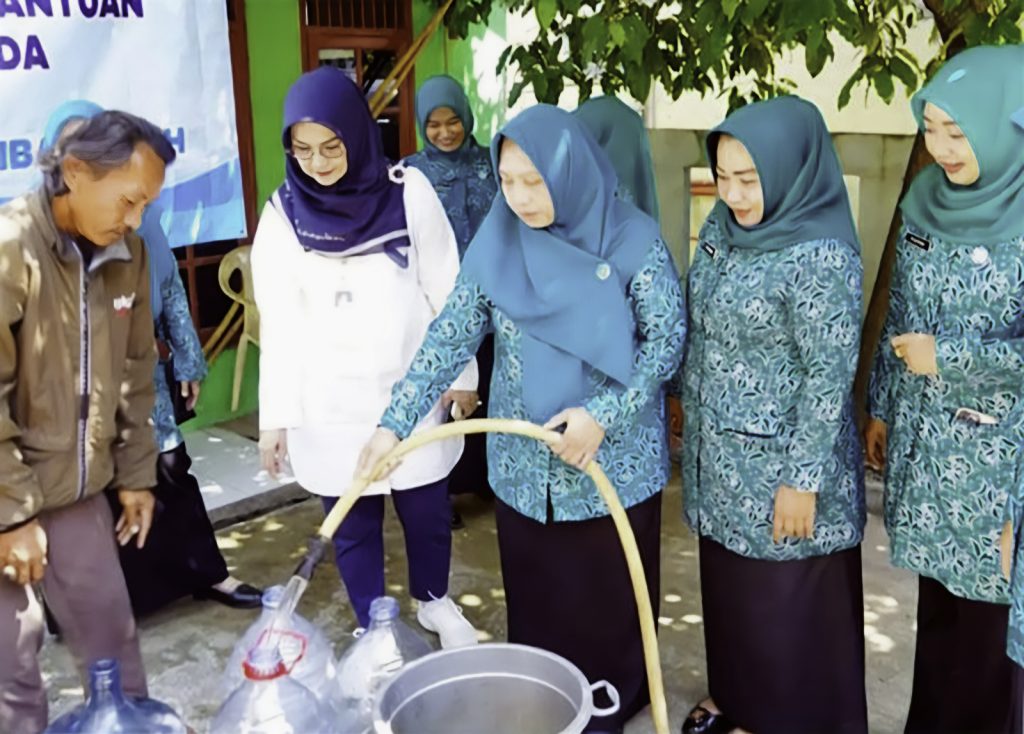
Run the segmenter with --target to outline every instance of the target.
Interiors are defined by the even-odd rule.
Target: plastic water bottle
[[[291,677],[280,651],[275,647],[257,646],[243,663],[244,681],[227,699],[216,714],[210,729],[210,734],[332,734],[336,733],[335,712],[306,687]]]
[[[167,705],[150,698],[131,698],[123,694],[119,664],[115,659],[101,659],[89,665],[89,697],[85,703],[55,721],[45,730],[45,734],[185,734],[189,731],[175,712]]]
[[[372,716],[374,695],[386,681],[405,665],[432,652],[430,644],[399,618],[399,606],[396,599],[385,596],[373,600],[370,609],[371,622],[367,630],[347,649],[338,661],[338,683],[342,699],[342,709],[348,719],[359,722],[352,732],[372,731]]]
[[[222,689],[225,696],[237,689],[244,680],[243,665],[250,652],[261,646],[277,646],[292,678],[307,687],[325,703],[337,707],[340,703],[340,694],[336,681],[336,663],[331,643],[317,627],[295,612],[282,618],[278,613],[284,590],[283,586],[274,586],[265,590],[262,598],[263,610],[257,621],[251,625],[234,648],[222,680]]]

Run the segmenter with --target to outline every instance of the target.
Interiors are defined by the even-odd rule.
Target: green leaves
[[[722,10],[727,18],[731,21],[733,19],[740,4],[741,0],[722,0]]]
[[[599,15],[595,15],[588,18],[583,22],[581,31],[582,39],[582,62],[581,67],[586,65],[586,62],[592,61],[599,52],[603,52],[608,40],[609,29],[606,20]],[[573,39],[570,39],[570,48],[574,47]]]
[[[770,4],[771,0],[748,0],[745,5],[741,16],[744,23],[750,25],[757,23]]]
[[[583,99],[600,87],[606,94],[626,90],[636,99],[645,100],[654,84],[660,84],[674,99],[690,90],[727,98],[732,106],[792,89],[792,82],[780,76],[775,63],[788,51],[803,48],[807,71],[816,78],[834,57],[837,35],[856,49],[858,60],[836,97],[839,109],[847,106],[858,87],[887,101],[894,100],[897,81],[911,94],[919,87],[925,70],[933,70],[939,59],[916,59],[908,48],[909,29],[933,12],[938,15],[944,42],[953,37],[968,44],[1021,42],[1024,4],[1021,0],[924,0],[927,11],[913,0],[457,0],[445,18],[450,32],[464,36],[472,23],[486,23],[495,9],[535,14],[542,31],[535,40],[504,49],[497,68],[512,71],[510,103],[514,103],[530,87],[540,101],[556,102],[566,84],[576,84]],[[444,0],[429,0],[438,8]]]
[[[556,16],[558,8],[557,0],[536,0],[535,4],[535,11],[541,30],[543,31],[549,28],[553,22]]]
[[[894,56],[890,61],[890,69],[893,75],[903,83],[909,94],[917,89],[919,82],[919,77],[917,72],[909,63],[899,56]]]
[[[624,18],[621,25],[624,31],[624,43],[620,44],[624,55],[627,60],[636,64],[642,64],[644,60],[644,50],[651,37],[651,31],[641,18],[635,15],[629,15]]]
[[[847,81],[842,88],[839,95],[837,105],[840,110],[847,106],[850,100],[853,88],[857,83],[863,79],[865,73],[863,69],[858,69]]]
[[[880,69],[872,72],[872,81],[876,90],[880,96],[887,104],[891,102],[894,96],[894,87],[893,78],[887,69]]]
[[[833,49],[824,29],[821,25],[816,24],[811,26],[808,32],[806,48],[806,66],[812,77],[816,77],[822,70],[825,64],[833,55]]]
[[[630,64],[626,70],[626,80],[630,93],[634,98],[642,101],[646,100],[649,95],[652,82],[652,78],[649,72],[642,65],[636,64]]]
[[[623,46],[626,40],[626,30],[620,21],[612,21],[609,26],[609,35],[611,40],[614,45],[619,47]]]

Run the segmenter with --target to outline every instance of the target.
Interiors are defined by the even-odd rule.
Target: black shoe
[[[263,591],[248,584],[242,583],[234,591],[229,593],[210,587],[194,593],[194,598],[198,600],[208,600],[215,601],[229,607],[237,609],[251,609],[261,607]]]
[[[729,734],[737,727],[721,713],[717,714],[712,713],[701,705],[696,705],[690,712],[681,729],[682,734]]]
[[[463,519],[461,515],[457,510],[453,508],[452,510],[451,523],[451,530],[460,530],[465,528],[465,524]]]

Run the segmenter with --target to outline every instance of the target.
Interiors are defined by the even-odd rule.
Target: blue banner
[[[177,161],[169,168],[163,192],[147,213],[146,227],[160,225],[172,247],[246,237],[245,212],[237,138],[226,3],[221,0],[0,0],[0,201],[11,199],[38,185],[41,180],[35,162],[47,117],[59,104],[71,99],[88,99],[108,109],[120,109],[142,116],[161,127],[178,152]]]

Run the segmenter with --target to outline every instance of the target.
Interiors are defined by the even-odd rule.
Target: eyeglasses
[[[321,157],[329,159],[336,159],[345,156],[346,150],[344,146],[339,142],[331,142],[321,146],[318,151]],[[312,159],[314,154],[314,149],[310,148],[301,148],[297,149],[293,147],[289,152],[295,159],[306,161]]]

